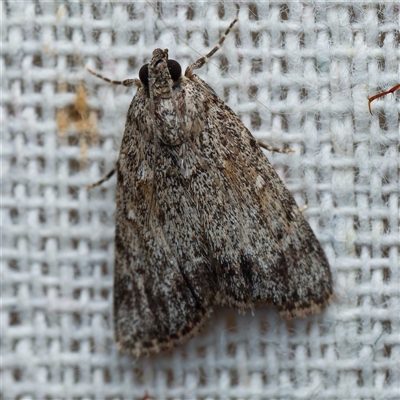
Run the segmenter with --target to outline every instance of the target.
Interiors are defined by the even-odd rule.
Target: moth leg
[[[100,180],[85,187],[86,190],[88,191],[92,189],[97,186],[99,186],[103,183],[110,179],[112,175],[116,172],[116,167],[114,167],[107,175]]]
[[[139,87],[141,86],[141,83],[139,79],[127,79],[122,81],[112,80],[103,76],[104,75],[99,74],[95,72],[89,68],[86,68],[88,72],[97,77],[105,81],[116,85],[120,85],[128,87],[136,86]]]
[[[206,55],[202,57],[186,68],[185,75],[186,77],[190,78],[192,75],[194,70],[197,69],[201,68],[204,64],[208,62],[210,57],[216,53],[216,51],[220,49],[227,36],[236,22],[238,21],[238,18],[235,18],[230,25],[223,36],[220,39],[217,45]]]
[[[387,95],[388,94],[393,93],[400,88],[400,84],[398,84],[387,91],[379,93],[373,96],[368,99],[368,106],[370,114],[372,115],[371,104],[372,100],[373,102],[374,100]]]
[[[97,77],[107,82],[117,85],[121,85],[127,87],[137,86],[141,86],[140,80],[138,79],[127,79],[122,81],[112,80],[102,75],[95,72],[89,68],[86,68],[88,72]],[[111,177],[116,171],[116,167],[114,167],[105,177],[98,181],[94,183],[87,186],[86,186],[85,190],[90,190],[97,186],[99,186],[106,181],[111,178]]]
[[[256,142],[260,145],[259,146],[269,151],[273,152],[284,153],[288,153],[295,152],[295,150],[290,148],[289,149],[285,149],[273,147],[266,144],[259,140]]]
[[[88,72],[97,77],[105,81],[116,85],[120,85],[128,87],[137,86],[141,86],[140,80],[138,79],[127,79],[122,81],[112,80],[102,75],[95,72],[89,68],[86,68]],[[94,183],[89,185],[84,189],[89,190],[90,190],[97,186],[99,186],[106,181],[111,178],[111,177],[116,171],[116,167],[114,167],[105,177],[98,181]]]

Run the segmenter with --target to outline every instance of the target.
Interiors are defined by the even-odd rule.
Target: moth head
[[[176,61],[168,58],[168,49],[163,50],[159,49],[155,49],[153,52],[153,56],[150,62],[142,66],[139,72],[139,76],[140,80],[145,86],[149,86],[149,69],[153,70],[155,73],[157,69],[161,69],[163,63],[166,63],[170,77],[174,82],[178,81],[181,76],[182,70],[180,64]]]

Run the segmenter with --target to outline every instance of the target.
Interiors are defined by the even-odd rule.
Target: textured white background
[[[399,4],[349,3],[225,3],[157,3],[162,18],[146,3],[73,2],[5,1],[1,4],[2,65],[2,211],[1,396],[5,399],[140,399],[146,391],[157,399],[400,399],[399,166],[399,99],[391,96],[373,103],[373,116],[368,113],[367,98],[400,82]],[[116,161],[127,109],[135,90],[112,86],[89,75],[83,67],[89,66],[116,80],[137,76],[141,65],[149,60],[154,47],[170,48],[170,55],[185,67],[199,57],[193,49],[203,54],[213,47],[239,10],[239,21],[221,50],[211,59],[218,67],[209,65],[198,72],[239,115],[256,136],[272,145],[294,147],[296,154],[267,154],[301,206],[308,204],[307,216],[331,263],[335,286],[335,302],[321,315],[288,323],[280,319],[273,307],[264,307],[242,316],[227,308],[217,309],[200,335],[176,350],[137,361],[118,355],[112,338],[113,248],[115,178],[88,193],[83,188],[108,172]],[[249,96],[248,91],[256,95],[258,102]]]

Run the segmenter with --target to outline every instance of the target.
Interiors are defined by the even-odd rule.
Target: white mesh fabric
[[[272,307],[263,307],[243,316],[225,307],[216,310],[200,335],[174,350],[137,361],[117,353],[112,334],[113,250],[115,178],[88,193],[84,187],[105,175],[114,166],[133,90],[109,85],[84,71],[87,65],[113,79],[136,78],[141,65],[148,61],[154,47],[170,48],[170,57],[179,61],[183,69],[200,56],[170,31],[203,55],[213,47],[236,15],[236,5],[212,3],[157,3],[162,20],[148,3],[73,2],[7,1],[2,2],[2,238],[1,390],[3,399],[140,399],[146,392],[158,399],[400,399],[399,162],[399,100],[390,96],[372,103],[373,115],[368,114],[367,98],[400,82],[399,5],[377,3],[240,3],[239,22],[211,61],[222,68],[209,65],[198,72],[240,116],[255,136],[272,145],[293,147],[295,154],[268,154],[300,206],[309,206],[305,214],[325,250],[331,264],[335,287],[335,301],[323,314],[302,320],[283,321]],[[247,89],[259,100],[251,99]]]

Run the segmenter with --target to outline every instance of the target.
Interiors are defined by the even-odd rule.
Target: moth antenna
[[[94,71],[87,67],[87,71],[93,75],[105,81],[115,85],[121,85],[126,87],[130,87],[135,86],[140,87],[141,83],[139,79],[128,79],[120,81],[114,80],[112,80]]]
[[[196,69],[200,69],[205,63],[209,62],[210,57],[216,53],[221,47],[226,38],[236,22],[238,21],[238,20],[237,16],[231,23],[227,29],[224,34],[220,39],[218,43],[207,55],[203,56],[188,67],[187,68],[185,72],[185,76],[189,78],[192,76],[194,70]]]

